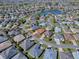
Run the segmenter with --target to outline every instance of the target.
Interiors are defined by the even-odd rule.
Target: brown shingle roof
[[[0,51],[7,48],[12,45],[10,41],[7,41],[0,44]]]
[[[64,36],[66,40],[74,40],[75,39],[73,35],[71,34],[65,33]]]

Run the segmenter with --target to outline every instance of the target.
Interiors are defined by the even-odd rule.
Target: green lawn
[[[69,52],[68,48],[63,48],[64,52]]]
[[[76,51],[76,49],[70,48],[63,48],[64,52],[67,52],[72,51],[70,52]]]
[[[76,40],[77,45],[79,46],[79,40]]]
[[[63,41],[61,41],[61,44],[72,45],[73,43],[71,41],[67,40]]]

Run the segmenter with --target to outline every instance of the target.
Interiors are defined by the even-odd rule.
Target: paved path
[[[44,44],[48,46],[50,45],[51,46],[57,48],[79,48],[79,46],[69,45],[64,45],[66,44],[59,45],[51,43],[49,43],[43,40],[37,40],[37,41],[41,42],[40,41]]]

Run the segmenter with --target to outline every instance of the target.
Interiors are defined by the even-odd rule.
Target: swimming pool
[[[48,10],[46,11],[42,11],[41,16],[44,15],[45,16],[49,14],[60,15],[58,14],[63,14],[63,11],[59,10]]]

